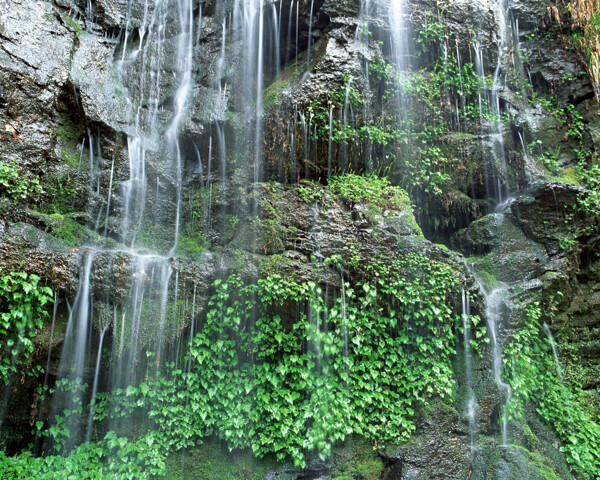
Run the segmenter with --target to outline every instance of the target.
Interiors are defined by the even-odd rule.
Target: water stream
[[[466,408],[468,423],[470,443],[471,450],[473,450],[475,445],[475,437],[476,431],[475,427],[477,402],[473,389],[473,376],[472,359],[470,318],[471,314],[470,303],[470,298],[463,285],[461,289],[462,313],[463,343],[465,364],[466,384],[467,389]]]
[[[99,136],[88,130],[90,189],[103,199],[102,208],[88,212],[105,241],[112,240],[119,246],[91,245],[82,247],[80,283],[68,321],[58,377],[74,385],[85,378],[93,380],[86,397],[93,406],[100,391],[118,389],[139,383],[150,372],[160,372],[171,360],[186,373],[192,370],[192,358],[186,355],[200,326],[197,322],[201,294],[197,283],[181,286],[178,258],[185,235],[185,201],[198,198],[203,210],[192,211],[191,229],[206,238],[222,229],[212,208],[222,215],[242,212],[251,218],[258,217],[258,200],[225,210],[223,196],[229,188],[239,187],[241,200],[260,195],[259,182],[265,180],[263,115],[265,111],[264,88],[282,71],[283,60],[298,63],[300,28],[300,8],[309,9],[306,66],[314,62],[317,18],[313,10],[318,2],[291,0],[287,17],[282,14],[282,2],[265,2],[261,0],[234,0],[230,9],[225,0],[216,0],[215,11],[229,12],[213,20],[202,17],[204,5],[190,0],[177,0],[174,10],[161,0],[144,0],[142,18],[134,19],[137,1],[129,0],[126,27],[115,55],[119,75],[127,89],[130,118],[126,128],[127,174],[120,179],[116,157],[111,158],[108,191],[100,188],[101,153]],[[473,43],[476,73],[485,77],[485,66],[493,64],[492,84],[477,95],[486,150],[493,158],[494,174],[488,172],[488,194],[503,208],[510,204],[502,112],[502,91],[506,83],[505,64],[510,53],[514,69],[520,68],[514,53],[518,23],[508,21],[509,0],[497,0],[492,4],[498,24],[496,62],[490,62],[476,38]],[[370,138],[358,147],[344,141],[338,146],[333,138],[334,124],[339,123],[344,130],[371,117],[367,101],[355,113],[350,93],[364,84],[349,74],[345,79],[344,105],[327,105],[327,150],[318,151],[316,121],[296,106],[288,134],[292,167],[290,177],[297,182],[296,155],[302,150],[307,180],[311,177],[309,165],[319,165],[319,154],[327,161],[327,178],[338,168],[347,169],[353,149],[362,149],[365,172],[374,169],[375,150]],[[216,31],[214,75],[207,83],[211,92],[225,105],[235,95],[235,115],[244,119],[233,136],[225,119],[214,120],[201,143],[181,135],[192,115],[190,107],[198,94],[199,65],[195,64],[196,54],[203,46],[204,29]],[[507,284],[487,292],[480,281],[480,290],[485,293],[485,313],[491,347],[490,353],[492,378],[502,399],[501,443],[505,446],[509,439],[506,405],[512,394],[511,386],[502,380],[503,329],[505,325]],[[466,387],[465,408],[471,451],[477,448],[478,399],[475,393],[470,298],[463,286],[461,298]],[[407,72],[410,66],[412,43],[405,0],[391,0],[387,14],[390,30],[386,43],[396,72]],[[328,289],[323,312],[309,305],[309,320],[316,333],[309,347],[315,355],[318,374],[327,367],[320,332],[328,328]],[[67,420],[73,432],[68,449],[84,438],[88,441],[94,436],[93,407],[85,413],[72,413]],[[362,0],[359,25],[354,40],[360,48],[370,42],[368,26],[374,15],[372,0]],[[314,204],[309,237],[318,262],[322,255],[319,207]],[[344,357],[348,357],[350,334],[347,330],[345,277],[341,272],[341,332]],[[76,395],[56,395],[53,412],[77,411]],[[119,292],[98,292],[104,274],[120,278]],[[399,95],[393,112],[398,119],[406,118],[408,106]],[[109,428],[128,434],[132,424],[120,419],[110,421]],[[190,164],[199,183],[192,194],[185,189]],[[231,45],[244,45],[239,63],[230,66]],[[460,110],[465,108],[460,76],[461,101],[456,100],[456,130],[461,131]],[[559,375],[563,378],[554,342],[547,325],[543,326],[551,343]],[[446,43],[441,47],[445,56],[454,54],[454,45]],[[247,178],[243,188],[233,182],[234,174]],[[487,107],[495,117],[490,123],[485,119]],[[103,351],[110,352],[110,362],[104,362]],[[456,43],[459,72],[461,65],[460,50]],[[363,71],[368,83],[369,71],[367,61]]]
[[[562,368],[560,363],[554,338],[546,322],[543,323],[543,329],[549,340],[552,350],[557,372],[559,376],[561,383],[564,384],[564,380]]]

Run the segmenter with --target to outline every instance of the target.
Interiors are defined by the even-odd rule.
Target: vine
[[[543,335],[540,323],[542,312],[538,301],[527,307],[526,325],[517,331],[505,351],[505,370],[514,393],[508,405],[508,415],[513,419],[523,419],[525,415],[525,405],[529,402],[533,402],[539,415],[547,422],[553,426],[564,444],[561,448],[572,469],[581,479],[595,479],[600,477],[600,425],[592,420],[576,401],[572,389],[577,387],[561,382],[561,374],[557,369],[548,339]]]
[[[34,348],[33,339],[36,333],[43,325],[43,320],[48,314],[45,306],[53,301],[51,288],[39,285],[40,277],[24,272],[3,272],[0,268],[0,322],[0,382],[7,384],[11,376],[18,372],[18,367],[26,364]]]
[[[306,453],[316,451],[323,460],[330,455],[333,447],[351,434],[361,435],[377,447],[408,441],[415,432],[415,411],[432,396],[450,397],[454,388],[451,361],[455,352],[456,316],[451,307],[459,281],[452,267],[416,255],[410,255],[386,265],[372,265],[369,280],[352,286],[345,284],[336,299],[328,300],[315,282],[298,283],[272,275],[249,285],[236,276],[214,282],[214,292],[181,368],[172,365],[161,374],[149,375],[143,383],[107,394],[98,394],[93,410],[98,442],[77,447],[68,457],[26,458],[0,458],[0,462],[16,465],[31,463],[30,468],[48,468],[52,463],[72,465],[70,459],[94,456],[90,472],[109,461],[105,471],[116,473],[112,478],[138,478],[132,471],[139,455],[149,459],[149,469],[140,478],[160,477],[167,452],[197,445],[209,437],[223,440],[230,449],[251,448],[258,458],[275,453],[279,459],[290,457],[297,466],[306,466]],[[102,430],[103,420],[135,416],[142,411],[153,423],[151,432],[130,440]],[[292,318],[281,312],[297,312]],[[50,436],[61,436],[56,429]]]

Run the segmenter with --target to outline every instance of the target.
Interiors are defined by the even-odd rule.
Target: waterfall
[[[100,367],[102,355],[102,351],[105,334],[108,329],[109,325],[105,325],[100,334],[100,339],[98,347],[97,357],[95,367],[95,371],[93,384],[91,397],[90,402],[89,415],[87,425],[86,442],[90,442],[91,440],[93,428],[93,415],[96,398],[98,387],[100,372]]]
[[[552,334],[548,325],[544,321],[543,328],[544,331],[547,336],[551,346],[555,362],[557,372],[559,376],[561,383],[564,384],[564,380],[562,368],[560,364],[555,342]]]
[[[78,383],[82,379],[87,360],[88,346],[88,340],[89,318],[91,306],[90,298],[92,266],[94,257],[94,251],[88,251],[83,254],[83,266],[78,293],[75,299],[74,306],[70,312],[59,364],[59,377],[67,380],[66,391],[58,396],[60,402],[54,401],[52,409],[55,415],[66,412],[66,425],[70,432],[77,432],[81,421],[81,414],[78,407],[81,400]],[[67,451],[75,447],[77,436],[71,433],[66,444]]]
[[[185,112],[185,107],[192,85],[192,77],[193,35],[193,0],[177,0],[179,14],[180,32],[177,51],[177,69],[180,80],[174,99],[174,114],[166,133],[166,140],[169,147],[174,153],[176,177],[175,178],[177,193],[175,220],[175,229],[173,246],[169,252],[169,257],[174,254],[179,238],[181,207],[182,173],[183,166],[181,149],[178,138],[179,127]]]
[[[463,341],[464,347],[465,368],[467,392],[466,409],[468,418],[469,432],[471,451],[474,447],[475,435],[476,407],[476,398],[473,389],[472,352],[471,353],[470,308],[470,299],[463,285],[461,288],[462,314]]]
[[[130,124],[127,129],[128,178],[119,182],[120,195],[116,202],[122,209],[119,233],[114,232],[110,223],[114,180],[116,165],[113,156],[105,207],[97,211],[96,230],[100,229],[103,216],[103,237],[118,236],[122,245],[110,249],[97,246],[84,250],[80,284],[68,324],[58,377],[73,384],[87,377],[86,366],[93,363],[92,350],[97,352],[92,378],[91,404],[101,388],[121,388],[137,383],[149,366],[139,358],[145,349],[155,353],[155,367],[158,371],[167,361],[168,341],[174,334],[171,319],[170,297],[172,290],[173,257],[180,237],[184,156],[179,133],[186,118],[189,98],[193,88],[193,62],[194,46],[200,35],[201,20],[194,20],[194,1],[178,0],[176,9],[169,11],[167,2],[145,0],[141,22],[134,22],[134,1],[130,0],[126,27],[117,64],[119,74],[131,92],[127,100],[131,113]],[[106,267],[103,261],[108,258],[110,263],[117,262],[124,274],[122,299],[107,298],[109,303],[114,302],[114,316],[111,329],[108,325],[93,327],[100,312],[94,310],[93,272]],[[173,65],[174,88],[171,113],[166,115],[163,104],[167,41],[167,25],[171,16],[175,17],[178,30],[172,44],[175,55]],[[90,188],[100,194],[100,139],[88,129]],[[105,337],[112,334],[112,360],[107,376],[98,374]],[[55,395],[53,411],[76,410],[76,404],[81,395]],[[149,189],[148,161],[161,161],[160,173],[155,176],[156,189]],[[156,219],[166,218],[171,222],[162,236],[156,236],[156,229],[163,226],[150,222],[149,213]],[[70,414],[68,422],[73,431],[80,422],[77,414]],[[89,439],[93,428],[91,409],[85,436]],[[112,426],[122,431],[127,431],[126,421]],[[78,440],[73,435],[69,447],[74,446]]]
[[[486,294],[485,298],[486,306],[486,317],[488,328],[488,332],[490,336],[492,349],[491,354],[492,370],[495,382],[500,394],[504,396],[502,403],[501,424],[502,446],[506,446],[508,437],[508,419],[506,409],[512,395],[512,390],[511,386],[502,380],[502,342],[500,338],[500,330],[503,319],[503,312],[504,302],[503,298],[506,292],[506,287],[500,287]]]

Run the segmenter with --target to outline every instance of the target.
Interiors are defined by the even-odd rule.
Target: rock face
[[[594,167],[600,127],[592,86],[579,59],[560,42],[545,5],[534,0],[508,1],[508,15],[502,3],[492,0],[440,2],[412,0],[394,17],[395,0],[265,1],[257,17],[245,16],[238,2],[215,0],[187,2],[183,16],[173,2],[0,0],[0,269],[36,273],[57,293],[59,321],[64,327],[82,282],[82,266],[88,254],[94,257],[90,274],[91,336],[95,342],[117,316],[146,295],[154,302],[148,313],[169,325],[164,341],[173,346],[205,311],[213,281],[235,272],[248,281],[275,273],[302,283],[311,280],[331,289],[369,277],[368,265],[418,253],[452,266],[469,293],[478,294],[472,313],[486,317],[485,292],[506,289],[501,335],[503,343],[524,324],[524,308],[541,295],[551,297],[556,314],[550,328],[568,367],[582,366],[581,384],[594,419],[600,411],[600,276],[596,219],[577,206],[594,199],[593,192],[572,182],[577,168]],[[491,347],[474,364],[472,381],[456,356],[456,398],[451,402],[432,399],[418,416],[417,431],[409,444],[381,451],[381,479],[541,478],[548,469],[571,479],[562,457],[548,452],[554,438],[532,414],[514,427],[514,445],[500,450],[498,418],[505,399],[493,377]],[[410,193],[416,212],[366,198],[353,200],[324,187],[343,171],[384,173]],[[28,443],[30,419],[51,414],[38,397],[28,403],[35,381],[0,387],[10,419],[0,425],[7,432],[0,445],[13,452]],[[33,362],[48,368],[50,385],[60,376],[65,327],[50,342],[40,342]],[[339,464],[316,461],[304,473],[288,465],[268,473],[274,478],[330,478]],[[477,422],[470,426],[464,392],[470,382],[478,393]],[[157,339],[156,324],[139,334],[140,352]],[[86,359],[87,382],[94,383],[96,350]],[[345,259],[344,278],[328,261]],[[400,68],[408,79],[400,88],[394,76]],[[114,380],[104,371],[98,380],[103,388]],[[398,47],[398,30],[407,45]]]

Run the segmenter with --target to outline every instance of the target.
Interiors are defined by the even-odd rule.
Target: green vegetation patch
[[[5,196],[16,202],[21,200],[32,199],[43,192],[43,190],[37,177],[33,177],[24,174],[17,166],[1,161],[0,162],[0,195]]]
[[[562,379],[563,373],[555,363],[550,342],[542,331],[541,321],[542,311],[538,302],[534,302],[528,307],[526,324],[516,332],[505,350],[504,370],[513,389],[513,394],[508,405],[508,416],[514,419],[524,419],[526,402],[533,402],[539,415],[554,428],[564,444],[561,449],[573,471],[580,479],[596,479],[600,477],[600,425],[592,419],[577,401],[577,392],[580,388],[576,384],[564,383]]]
[[[369,442],[365,439],[360,437],[353,437],[349,442],[350,446],[342,451],[331,476],[332,480],[352,480],[356,479],[367,480],[376,480],[380,479],[384,469],[384,464],[376,448]]]
[[[381,177],[371,174],[364,176],[351,173],[345,173],[345,174],[333,176],[329,182],[329,188],[332,194],[339,196],[343,199],[351,204],[360,202],[368,204],[372,208],[374,212],[381,213],[384,209],[388,209],[406,212],[412,212],[412,204],[406,192],[401,188],[396,186],[392,186],[389,180],[385,177]]]
[[[79,223],[73,219],[59,213],[55,213],[48,215],[32,211],[32,215],[44,222],[50,233],[64,242],[68,247],[77,247],[87,242],[94,240],[98,238],[98,234],[87,227]]]
[[[415,430],[415,406],[434,395],[449,396],[453,388],[451,357],[455,354],[454,316],[448,300],[457,286],[454,269],[414,256],[392,265],[382,266],[381,278],[346,289],[343,296],[326,305],[322,291],[314,282],[296,283],[274,275],[258,280],[258,284],[245,284],[236,276],[214,283],[215,293],[209,301],[205,320],[195,337],[191,351],[192,370],[188,373],[175,370],[121,393],[122,408],[110,412],[103,406],[97,412],[98,419],[130,415],[130,405],[143,406],[167,442],[178,449],[192,444],[204,437],[217,437],[231,449],[250,449],[261,458],[275,453],[280,460],[291,458],[297,466],[305,466],[307,452],[317,452],[322,459],[331,455],[333,446],[354,432],[381,446],[408,440]],[[283,306],[298,312],[292,323],[276,314]]]
[[[0,466],[9,478],[50,479],[55,471],[78,476],[84,467],[89,478],[135,479],[170,478],[235,478],[253,478],[273,459],[291,461],[298,467],[307,466],[307,455],[318,455],[322,461],[334,455],[336,479],[378,478],[384,466],[372,446],[382,447],[407,441],[415,433],[415,411],[432,397],[451,398],[454,385],[451,361],[455,353],[457,318],[451,307],[460,287],[455,268],[417,255],[408,255],[387,265],[372,265],[373,281],[346,286],[342,294],[328,298],[314,281],[299,283],[273,275],[248,284],[236,276],[214,282],[212,296],[196,322],[195,337],[180,365],[187,365],[185,371],[170,364],[149,373],[141,383],[114,392],[98,394],[94,406],[77,405],[75,411],[65,411],[50,425],[36,424],[40,435],[50,437],[59,452],[69,433],[65,426],[70,415],[91,412],[96,423],[94,443],[85,443],[66,456],[33,457],[27,453],[13,458],[0,454]],[[134,438],[119,437],[115,432],[103,432],[105,419],[147,418],[154,427],[146,433],[139,428]],[[74,395],[81,399],[85,385],[73,385]],[[279,311],[296,311],[294,318],[281,318]],[[468,319],[478,333],[484,332],[474,317]],[[225,448],[241,452],[226,457],[220,454]],[[219,445],[197,447],[210,438]],[[154,353],[148,352],[150,366],[154,364]],[[352,436],[354,442],[337,449]],[[249,454],[265,460],[251,462]]]
[[[224,445],[213,442],[209,442],[190,449],[172,454],[167,458],[166,465],[165,478],[172,480],[264,480],[269,469],[277,465],[275,458],[256,460],[251,450],[230,452]]]
[[[53,301],[52,291],[49,287],[40,285],[40,277],[21,271],[6,272],[0,269],[0,352],[0,383],[7,384],[11,375],[16,374],[27,364],[30,355],[34,349],[33,339],[38,331],[43,325],[43,320],[48,314],[45,306]],[[36,374],[38,370],[34,370],[31,374]]]

